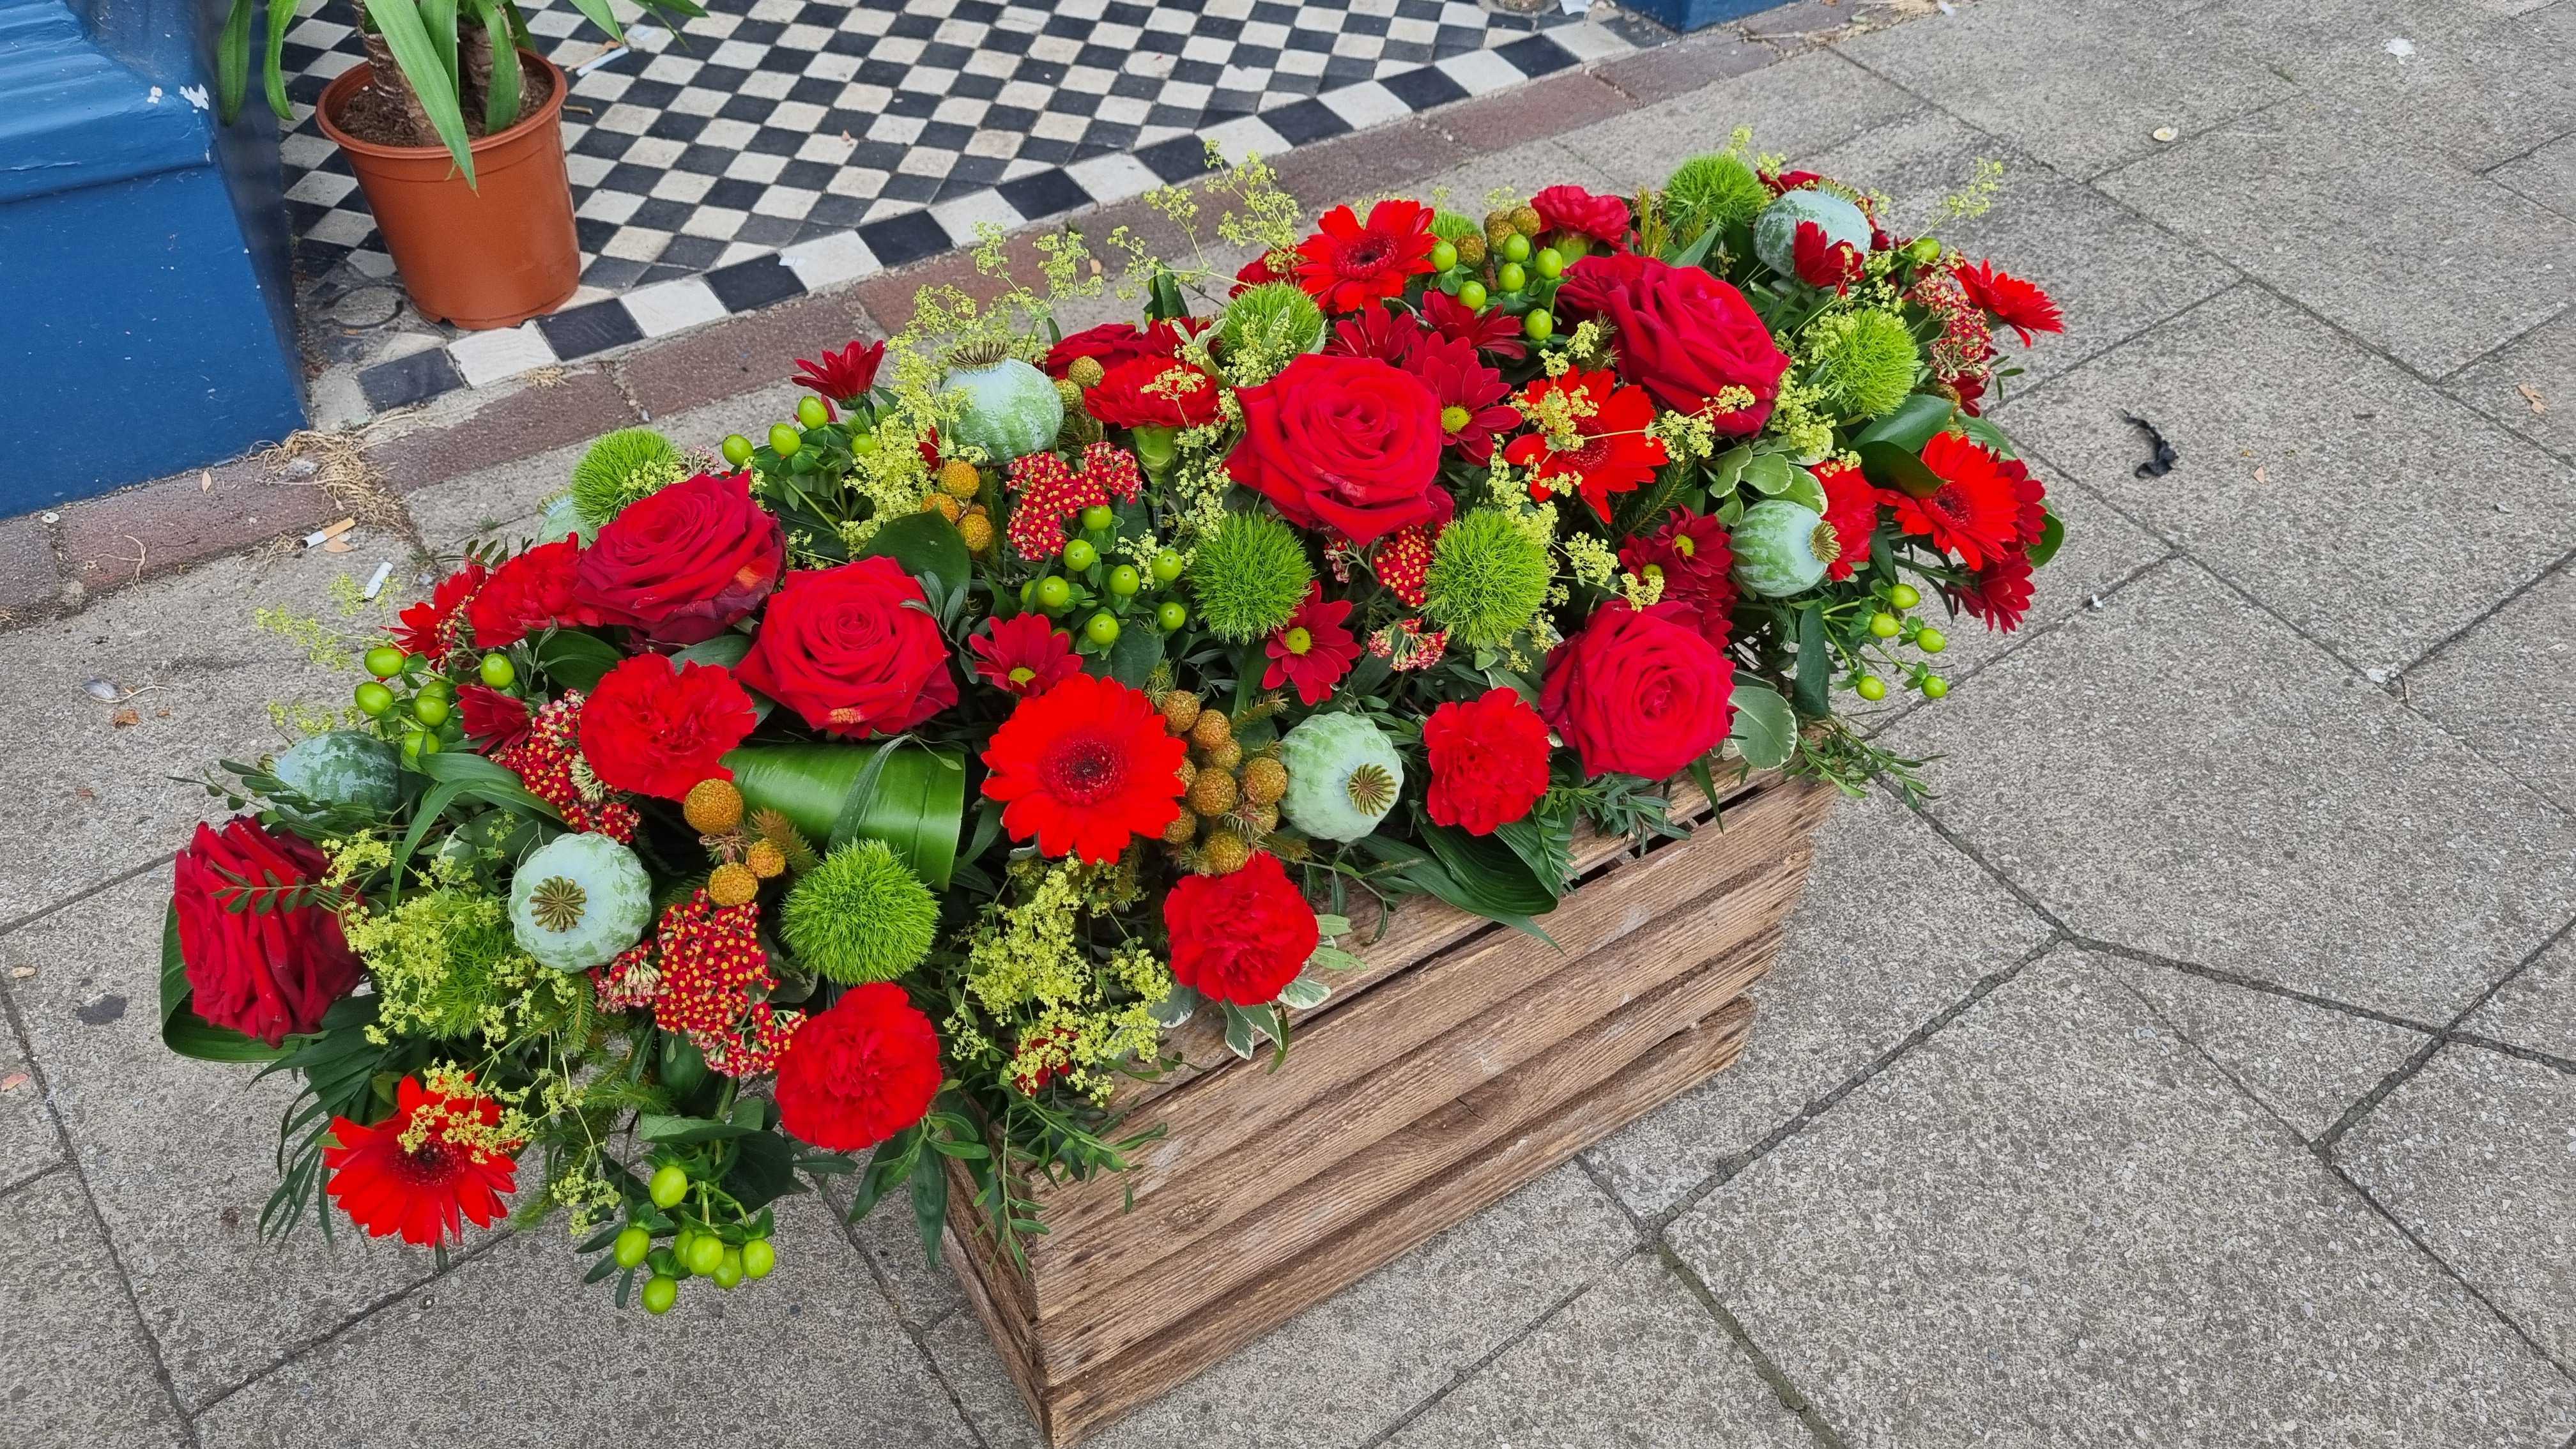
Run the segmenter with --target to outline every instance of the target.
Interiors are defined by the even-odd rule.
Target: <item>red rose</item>
[[[575,582],[580,543],[570,538],[532,548],[500,565],[466,607],[476,647],[487,650],[503,648],[551,625],[595,623],[575,602]]]
[[[1544,230],[1576,233],[1617,248],[1624,247],[1630,220],[1628,204],[1620,197],[1595,195],[1576,185],[1556,185],[1541,190],[1530,200]]]
[[[600,781],[613,789],[678,801],[703,779],[732,777],[720,758],[748,735],[758,721],[748,695],[724,667],[647,654],[625,660],[602,676],[581,710],[580,754]]]
[[[1700,413],[1726,388],[1741,388],[1753,398],[1750,404],[1710,415],[1719,431],[1745,436],[1758,432],[1769,415],[1790,360],[1776,347],[1766,326],[1737,289],[1697,268],[1676,268],[1648,257],[1621,254],[1586,256],[1568,270],[1558,296],[1560,310],[1571,320],[1601,319],[1614,329],[1620,374],[1648,390],[1665,407],[1685,413]]]
[[[1549,787],[1549,741],[1546,723],[1514,689],[1496,686],[1474,701],[1442,703],[1424,722],[1423,736],[1432,775],[1426,802],[1429,817],[1437,824],[1460,827],[1480,836],[1525,817]]]
[[[269,830],[245,815],[226,822],[220,831],[201,823],[175,865],[174,895],[181,954],[196,1014],[213,1025],[230,1028],[276,1048],[287,1035],[315,1031],[327,1009],[357,984],[361,970],[332,909],[309,903],[282,910],[231,909],[245,890],[273,885],[290,886],[319,878],[328,866],[320,850],[300,838]]]
[[[1437,399],[1419,379],[1378,359],[1303,354],[1267,384],[1240,392],[1246,433],[1226,462],[1233,479],[1270,499],[1293,524],[1340,534],[1359,546],[1408,525],[1444,525],[1454,513],[1454,500],[1436,484],[1444,437]]]
[[[794,572],[770,604],[751,650],[738,667],[743,681],[792,707],[814,728],[849,736],[899,733],[958,702],[958,688],[948,668],[948,643],[926,608],[926,598],[919,584],[889,557],[876,556],[825,569]]]
[[[1192,428],[1217,421],[1222,387],[1204,371],[1169,358],[1139,356],[1110,368],[1100,384],[1085,391],[1082,408],[1101,423],[1123,427]]]
[[[1176,981],[1212,999],[1247,1006],[1272,1002],[1301,972],[1321,940],[1315,915],[1273,854],[1256,851],[1245,866],[1225,876],[1184,876],[1164,898],[1164,917],[1171,940],[1171,970]]]
[[[1731,728],[1732,665],[1727,656],[1692,627],[1689,612],[1680,604],[1660,603],[1642,612],[1616,598],[1597,609],[1582,631],[1551,654],[1540,700],[1543,716],[1579,755],[1587,777],[1615,771],[1658,781],[1678,772],[1724,741]]]
[[[578,557],[575,600],[601,623],[634,627],[661,643],[688,644],[705,641],[751,613],[776,586],[785,560],[783,533],[777,521],[751,500],[749,475],[700,475],[661,490],[625,508]]]
[[[939,1042],[930,1019],[912,1004],[901,986],[877,981],[844,993],[832,1007],[797,1028],[780,1057],[774,1089],[782,1129],[803,1141],[830,1151],[849,1152],[870,1148],[919,1122],[943,1081]]]

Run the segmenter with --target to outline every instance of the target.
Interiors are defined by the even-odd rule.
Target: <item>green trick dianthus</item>
[[[1296,283],[1276,282],[1251,287],[1228,303],[1223,316],[1220,335],[1229,360],[1239,357],[1257,358],[1268,365],[1268,374],[1273,374],[1289,360],[1312,349],[1322,338],[1325,318],[1315,301]]]
[[[1689,240],[1712,225],[1731,226],[1749,222],[1773,200],[1771,190],[1745,161],[1731,153],[1711,153],[1687,160],[1673,173],[1666,185],[1666,196],[1676,238]]]
[[[1286,621],[1303,601],[1314,576],[1301,541],[1287,524],[1267,513],[1229,513],[1215,531],[1195,548],[1186,576],[1204,626],[1222,640],[1239,643],[1263,638]]]
[[[1888,312],[1870,309],[1831,318],[1810,329],[1800,341],[1806,364],[1805,380],[1822,391],[1831,407],[1847,416],[1874,418],[1896,410],[1913,391],[1919,360],[1915,342],[1903,321]]]
[[[1551,573],[1545,544],[1514,519],[1499,510],[1486,509],[1468,512],[1440,532],[1424,581],[1424,609],[1461,643],[1475,649],[1499,645],[1530,623],[1546,600]]]
[[[1463,237],[1472,235],[1482,237],[1483,227],[1481,223],[1465,215],[1447,210],[1435,211],[1431,226],[1432,233],[1440,239],[1455,242]]]
[[[798,880],[785,899],[779,917],[779,936],[799,960],[820,974],[847,985],[892,980],[916,966],[930,950],[939,909],[927,885],[884,842],[866,838],[837,848]]]
[[[571,475],[570,496],[582,522],[592,531],[606,524],[627,506],[684,477],[688,464],[674,444],[652,429],[637,427],[613,431],[595,441],[575,466]]]

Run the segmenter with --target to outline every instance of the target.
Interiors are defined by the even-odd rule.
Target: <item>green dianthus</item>
[[[1454,242],[1468,235],[1482,236],[1483,228],[1481,223],[1462,214],[1446,210],[1435,211],[1431,226],[1432,233],[1440,239]]]
[[[569,494],[584,525],[594,530],[606,524],[629,505],[686,475],[687,465],[676,446],[652,429],[636,427],[609,432],[593,443],[573,469]]]
[[[1499,645],[1528,625],[1546,600],[1551,577],[1546,546],[1529,530],[1500,510],[1482,509],[1461,516],[1438,536],[1424,582],[1424,610],[1464,644],[1474,649]]]
[[[1199,604],[1200,621],[1221,640],[1239,643],[1262,638],[1285,622],[1304,600],[1314,575],[1301,542],[1289,525],[1266,513],[1228,513],[1214,532],[1194,549],[1186,579]]]
[[[1693,158],[1677,169],[1667,182],[1666,193],[1676,238],[1689,240],[1712,225],[1731,226],[1749,222],[1773,200],[1771,190],[1745,161],[1731,153],[1712,153]]]
[[[1322,339],[1324,316],[1315,301],[1295,283],[1277,282],[1251,287],[1227,304],[1220,331],[1229,364],[1241,358],[1259,364],[1260,380],[1266,380],[1296,356],[1312,349]]]
[[[841,846],[800,879],[783,902],[779,922],[780,937],[802,962],[827,978],[850,984],[891,980],[914,968],[930,950],[939,909],[927,885],[883,841],[868,839]]]
[[[1800,341],[1806,364],[1806,380],[1822,391],[1829,405],[1844,415],[1870,419],[1893,411],[1912,393],[1918,368],[1918,351],[1909,330],[1898,317],[1880,310],[1865,310],[1829,319],[1810,329]]]

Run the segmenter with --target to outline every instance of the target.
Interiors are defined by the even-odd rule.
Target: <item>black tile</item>
[[[715,269],[706,274],[706,282],[730,312],[742,312],[805,293],[804,285],[779,257],[773,254]]]
[[[939,16],[911,12],[907,10],[898,14],[889,27],[887,33],[892,36],[913,39],[927,40],[934,36],[942,22]]]
[[[827,192],[819,196],[806,215],[809,223],[818,223],[842,230],[855,229],[864,219],[871,202],[863,198]]]
[[[801,149],[811,133],[763,124],[743,149],[755,154],[784,157],[791,156]]]
[[[670,111],[665,111],[654,118],[646,133],[654,138],[684,142],[694,142],[707,125],[707,118]]]
[[[628,219],[627,225],[661,232],[676,232],[689,218],[694,209],[690,204],[663,198],[645,200]]]
[[[701,269],[658,262],[648,266],[634,285],[640,287],[693,276]]]
[[[925,205],[939,198],[941,182],[934,178],[901,173],[889,176],[879,189],[879,199],[884,200],[921,204]]]
[[[602,220],[576,217],[575,224],[578,243],[582,251],[593,254],[599,253],[620,229],[619,225]]]
[[[822,162],[803,160],[789,160],[782,169],[777,179],[777,184],[817,192],[823,191],[838,173],[838,168]]]
[[[1198,177],[1206,171],[1205,144],[1196,136],[1182,136],[1140,149],[1134,153],[1137,159],[1166,183],[1179,183]]]
[[[579,306],[536,319],[539,330],[547,338],[559,358],[569,361],[641,340],[644,334],[619,300],[613,298]]]
[[[758,123],[765,121],[775,108],[776,102],[756,95],[738,94],[726,100],[719,110],[719,115],[727,119]]]
[[[729,39],[765,47],[775,47],[785,28],[783,24],[773,21],[746,19],[738,23]]]
[[[614,161],[623,156],[634,140],[633,136],[592,127],[568,148],[572,154]]]
[[[790,101],[827,107],[837,100],[845,83],[818,76],[805,76],[791,86],[786,96]]]
[[[1353,127],[1317,100],[1307,99],[1263,113],[1261,120],[1292,145],[1301,145],[1349,132]]]
[[[1033,136],[1022,140],[1017,159],[1047,165],[1063,165],[1079,159],[1074,143]]]
[[[1025,135],[1036,123],[1040,116],[1039,112],[1016,106],[995,105],[987,107],[980,129]]]
[[[1507,60],[1526,75],[1535,77],[1570,68],[1578,64],[1576,57],[1545,35],[1532,35],[1495,48],[1495,53]]]
[[[859,234],[882,265],[891,268],[948,250],[953,244],[943,227],[926,212],[913,212],[858,227]]]
[[[584,284],[622,291],[633,287],[639,282],[647,269],[646,264],[623,258],[602,256],[595,259],[584,268],[581,279]]]
[[[975,54],[971,48],[949,43],[933,43],[924,46],[919,56],[913,63],[918,68],[928,70],[962,71]]]
[[[1435,68],[1426,67],[1385,77],[1380,83],[1414,110],[1420,111],[1467,98],[1469,92],[1455,80]]]
[[[761,198],[764,188],[761,184],[740,178],[724,178],[718,180],[703,197],[701,204],[745,211],[749,211]]]
[[[442,345],[363,369],[357,374],[362,393],[373,410],[380,412],[407,406],[464,386],[464,379]],[[541,327],[552,318],[539,319]]]
[[[763,246],[782,247],[798,240],[800,223],[794,219],[780,216],[755,214],[746,218],[736,233],[736,241]]]
[[[620,99],[624,103],[637,105],[649,109],[666,108],[677,96],[682,87],[672,82],[640,78],[631,83]]]
[[[664,247],[656,264],[682,266],[693,272],[702,271],[713,265],[724,249],[725,243],[713,238],[688,235],[674,236]]]
[[[1077,209],[1090,203],[1092,197],[1062,170],[1050,169],[999,185],[998,192],[1024,217],[1032,220]]]
[[[699,143],[688,145],[674,164],[673,169],[699,175],[718,176],[730,165],[736,153],[730,149]]]
[[[1003,80],[997,77],[962,72],[948,84],[949,96],[973,100],[991,101],[998,95],[1004,84]],[[987,129],[999,129],[989,119],[984,124]]]

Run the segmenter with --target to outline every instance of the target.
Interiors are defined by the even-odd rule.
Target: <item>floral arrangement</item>
[[[1199,248],[1202,209],[1225,205],[1212,235],[1259,252],[1240,272],[1160,260],[1119,231],[1119,280],[1072,234],[1044,241],[1045,292],[928,290],[904,334],[802,363],[797,417],[699,458],[640,428],[599,439],[526,545],[467,557],[365,653],[353,704],[333,725],[209,784],[241,814],[199,831],[178,862],[163,978],[165,1038],[183,1053],[265,1063],[298,1082],[267,1227],[313,1217],[444,1249],[473,1227],[567,1214],[597,1281],[662,1313],[692,1277],[729,1289],[771,1270],[774,1202],[846,1172],[852,1216],[903,1190],[935,1255],[956,1159],[999,1243],[1040,1232],[1027,1181],[1117,1171],[1146,1136],[1122,1116],[1121,1084],[1173,1070],[1172,1027],[1207,1012],[1238,1055],[1277,1053],[1391,906],[1416,895],[1532,931],[1569,886],[1578,830],[1645,839],[1682,832],[1674,796],[1759,768],[1917,788],[1916,765],[1870,743],[1855,717],[1899,691],[1940,699],[1945,612],[2011,630],[2060,534],[2043,489],[1981,409],[2009,374],[1994,333],[2059,330],[2039,288],[1927,238],[1890,235],[1883,201],[1747,152],[1742,136],[1635,198],[1557,186],[1468,215],[1433,197],[1333,208],[1310,234],[1257,161],[1157,198]],[[1144,318],[1061,335],[1054,309],[1116,285]]]

